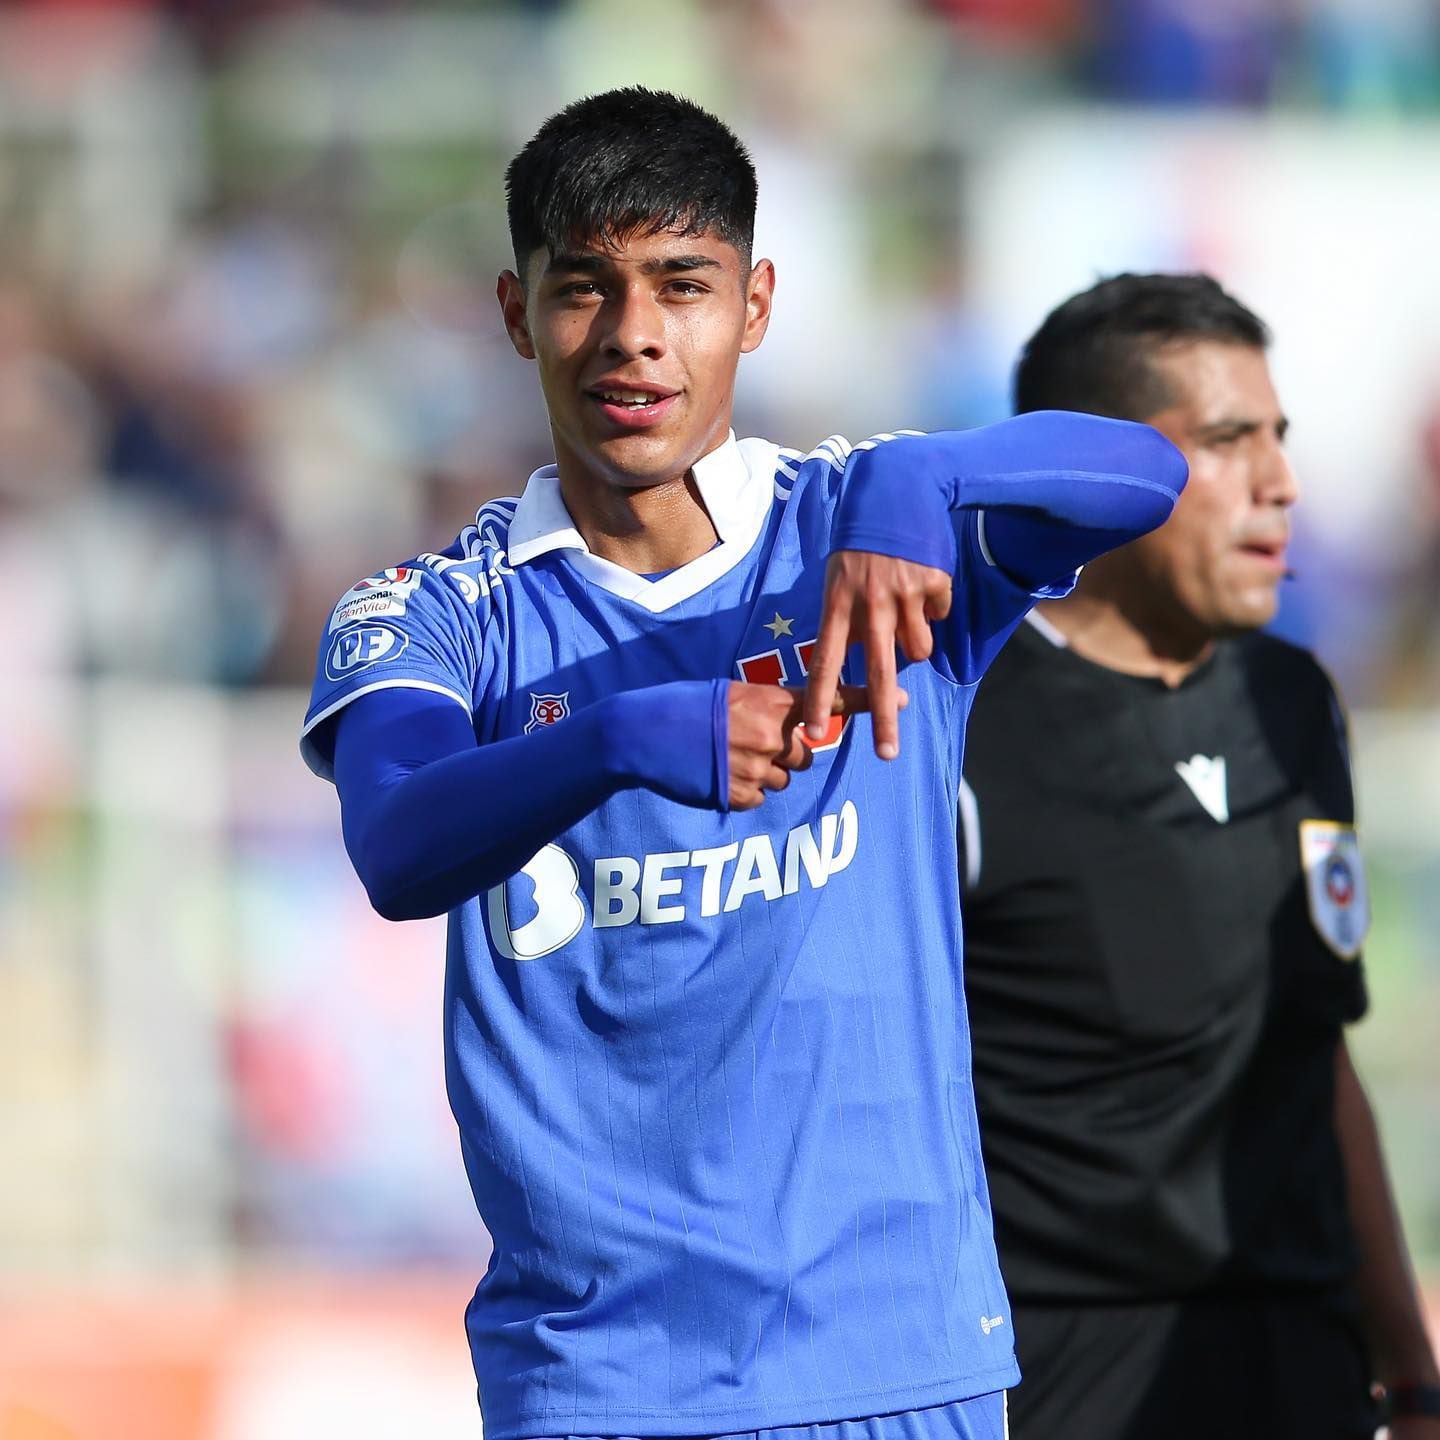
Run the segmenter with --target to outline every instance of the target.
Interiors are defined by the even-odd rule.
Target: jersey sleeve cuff
[[[334,783],[333,757],[328,746],[322,742],[327,733],[325,724],[351,703],[364,695],[386,689],[403,688],[427,691],[449,697],[471,714],[472,709],[470,702],[453,689],[435,682],[416,677],[391,677],[363,685],[315,706],[307,716],[300,738],[300,752],[308,768],[320,778]]]

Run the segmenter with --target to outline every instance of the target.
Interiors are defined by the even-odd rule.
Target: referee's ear
[[[497,282],[497,297],[506,331],[513,347],[522,358],[534,361],[536,356],[528,324],[524,284],[515,272],[507,270],[501,273]]]

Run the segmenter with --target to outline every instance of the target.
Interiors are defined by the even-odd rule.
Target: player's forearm
[[[1391,1191],[1373,1113],[1342,1039],[1336,1053],[1336,1129],[1346,1177],[1348,1206],[1359,1255],[1356,1283],[1376,1379],[1388,1384],[1406,1381],[1434,1384],[1440,1380],[1418,1297],[1417,1287]]]
[[[975,430],[900,437],[852,456],[832,548],[876,551],[953,572],[956,562],[951,512],[976,507],[986,511],[986,537],[997,564],[1018,579],[1046,581],[1160,525],[1169,515],[1189,473],[1182,454],[1149,426],[1075,413],[1035,412]]]
[[[469,746],[410,767],[384,761],[384,707],[377,704],[343,722],[336,735],[335,772],[347,851],[376,911],[391,920],[440,915],[516,873],[540,849],[620,790],[643,785],[681,803],[716,807],[729,788],[725,768],[725,682],[684,682],[616,695],[573,714],[560,724],[480,747]]]

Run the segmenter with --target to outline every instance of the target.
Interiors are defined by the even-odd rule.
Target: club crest
[[[1301,862],[1305,874],[1307,898],[1312,923],[1330,948],[1346,960],[1358,956],[1369,927],[1370,915],[1368,894],[1356,830],[1352,827],[1322,820],[1304,820],[1299,827]]]
[[[737,669],[747,683],[786,685],[794,683],[783,650],[777,648],[738,658]],[[807,678],[817,639],[793,643],[793,620],[787,619],[776,610],[775,621],[762,626],[778,637],[782,634],[792,637],[794,657],[798,666],[798,674],[801,679]],[[815,741],[802,731],[800,737],[806,747],[816,754],[837,749],[849,724],[849,716],[833,716],[824,737]]]
[[[570,714],[568,702],[568,692],[557,694],[540,694],[530,692],[531,710],[530,717],[524,728],[524,733],[528,734],[539,728],[556,724]]]

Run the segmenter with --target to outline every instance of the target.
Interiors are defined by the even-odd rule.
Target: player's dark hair
[[[1014,375],[1014,408],[1017,413],[1046,409],[1081,411],[1115,418],[1145,420],[1175,401],[1161,372],[1152,362],[1158,350],[1181,341],[1210,340],[1264,349],[1270,341],[1268,327],[1207,274],[1122,274],[1103,280],[1055,307],[1024,347]]]
[[[633,234],[654,234],[670,229],[689,236],[712,232],[735,247],[748,267],[753,234],[757,189],[754,167],[744,146],[725,124],[693,102],[669,93],[630,86],[579,100],[549,118],[511,162],[506,173],[507,211],[517,267],[523,278],[527,258],[539,248],[553,255],[584,244],[612,245]]]

